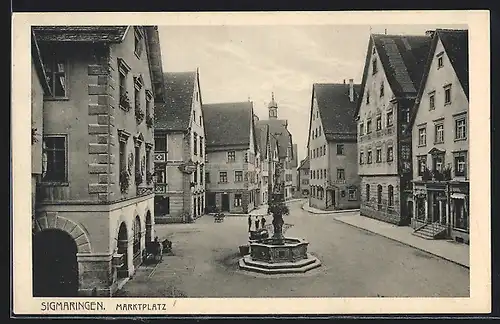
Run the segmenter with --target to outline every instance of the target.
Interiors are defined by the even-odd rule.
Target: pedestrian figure
[[[261,225],[264,230],[265,228],[266,220],[264,216],[265,215],[262,215],[261,220]]]
[[[249,215],[248,218],[248,230],[250,233],[251,229],[252,222],[251,218],[251,215]]]
[[[259,225],[260,221],[259,222],[258,216],[255,216],[255,223],[256,231],[260,230],[259,229]]]

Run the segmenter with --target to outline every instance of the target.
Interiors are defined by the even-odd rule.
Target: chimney
[[[353,83],[353,79],[349,79],[349,98],[350,102],[354,102],[354,92]]]
[[[427,30],[425,33],[426,36],[428,36],[432,38],[434,36],[435,30]]]

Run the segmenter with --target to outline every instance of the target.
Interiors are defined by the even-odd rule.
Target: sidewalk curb
[[[370,230],[363,227],[359,226],[346,222],[334,217],[334,220],[350,226],[359,229],[363,230],[367,232],[381,236],[391,240],[416,249],[427,253],[440,258],[458,265],[467,269],[470,269],[470,266],[461,263],[457,261],[424,249],[409,243],[404,242],[389,236]]]
[[[336,210],[326,211],[315,211],[309,210],[303,207],[307,204],[307,202],[302,205],[301,204],[301,209],[305,211],[309,212],[313,214],[322,214],[326,215],[331,214],[345,213],[354,212],[359,212],[360,210],[359,208],[357,209]],[[309,207],[312,208],[314,207]]]

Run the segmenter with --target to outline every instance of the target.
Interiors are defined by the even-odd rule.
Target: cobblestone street
[[[330,215],[313,214],[301,209],[302,201],[292,202],[290,216],[285,216],[285,222],[294,225],[286,232],[286,236],[306,238],[310,243],[308,250],[322,261],[321,267],[301,275],[277,275],[271,276],[244,272],[238,269],[238,246],[247,242],[247,216],[229,216],[221,223],[214,223],[211,216],[204,216],[192,224],[156,225],[156,235],[162,238],[169,238],[173,243],[173,255],[165,255],[163,261],[156,266],[143,266],[138,269],[135,276],[123,288],[117,296],[138,297],[142,296],[153,297],[378,297],[469,297],[469,270],[453,263],[386,238],[351,226],[336,220]]]

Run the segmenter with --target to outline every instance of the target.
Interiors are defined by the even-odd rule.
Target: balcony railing
[[[154,162],[165,162],[166,160],[166,153],[164,152],[154,152]]]
[[[163,184],[158,183],[154,185],[154,190],[155,194],[165,194],[167,191],[167,184],[163,183]]]

